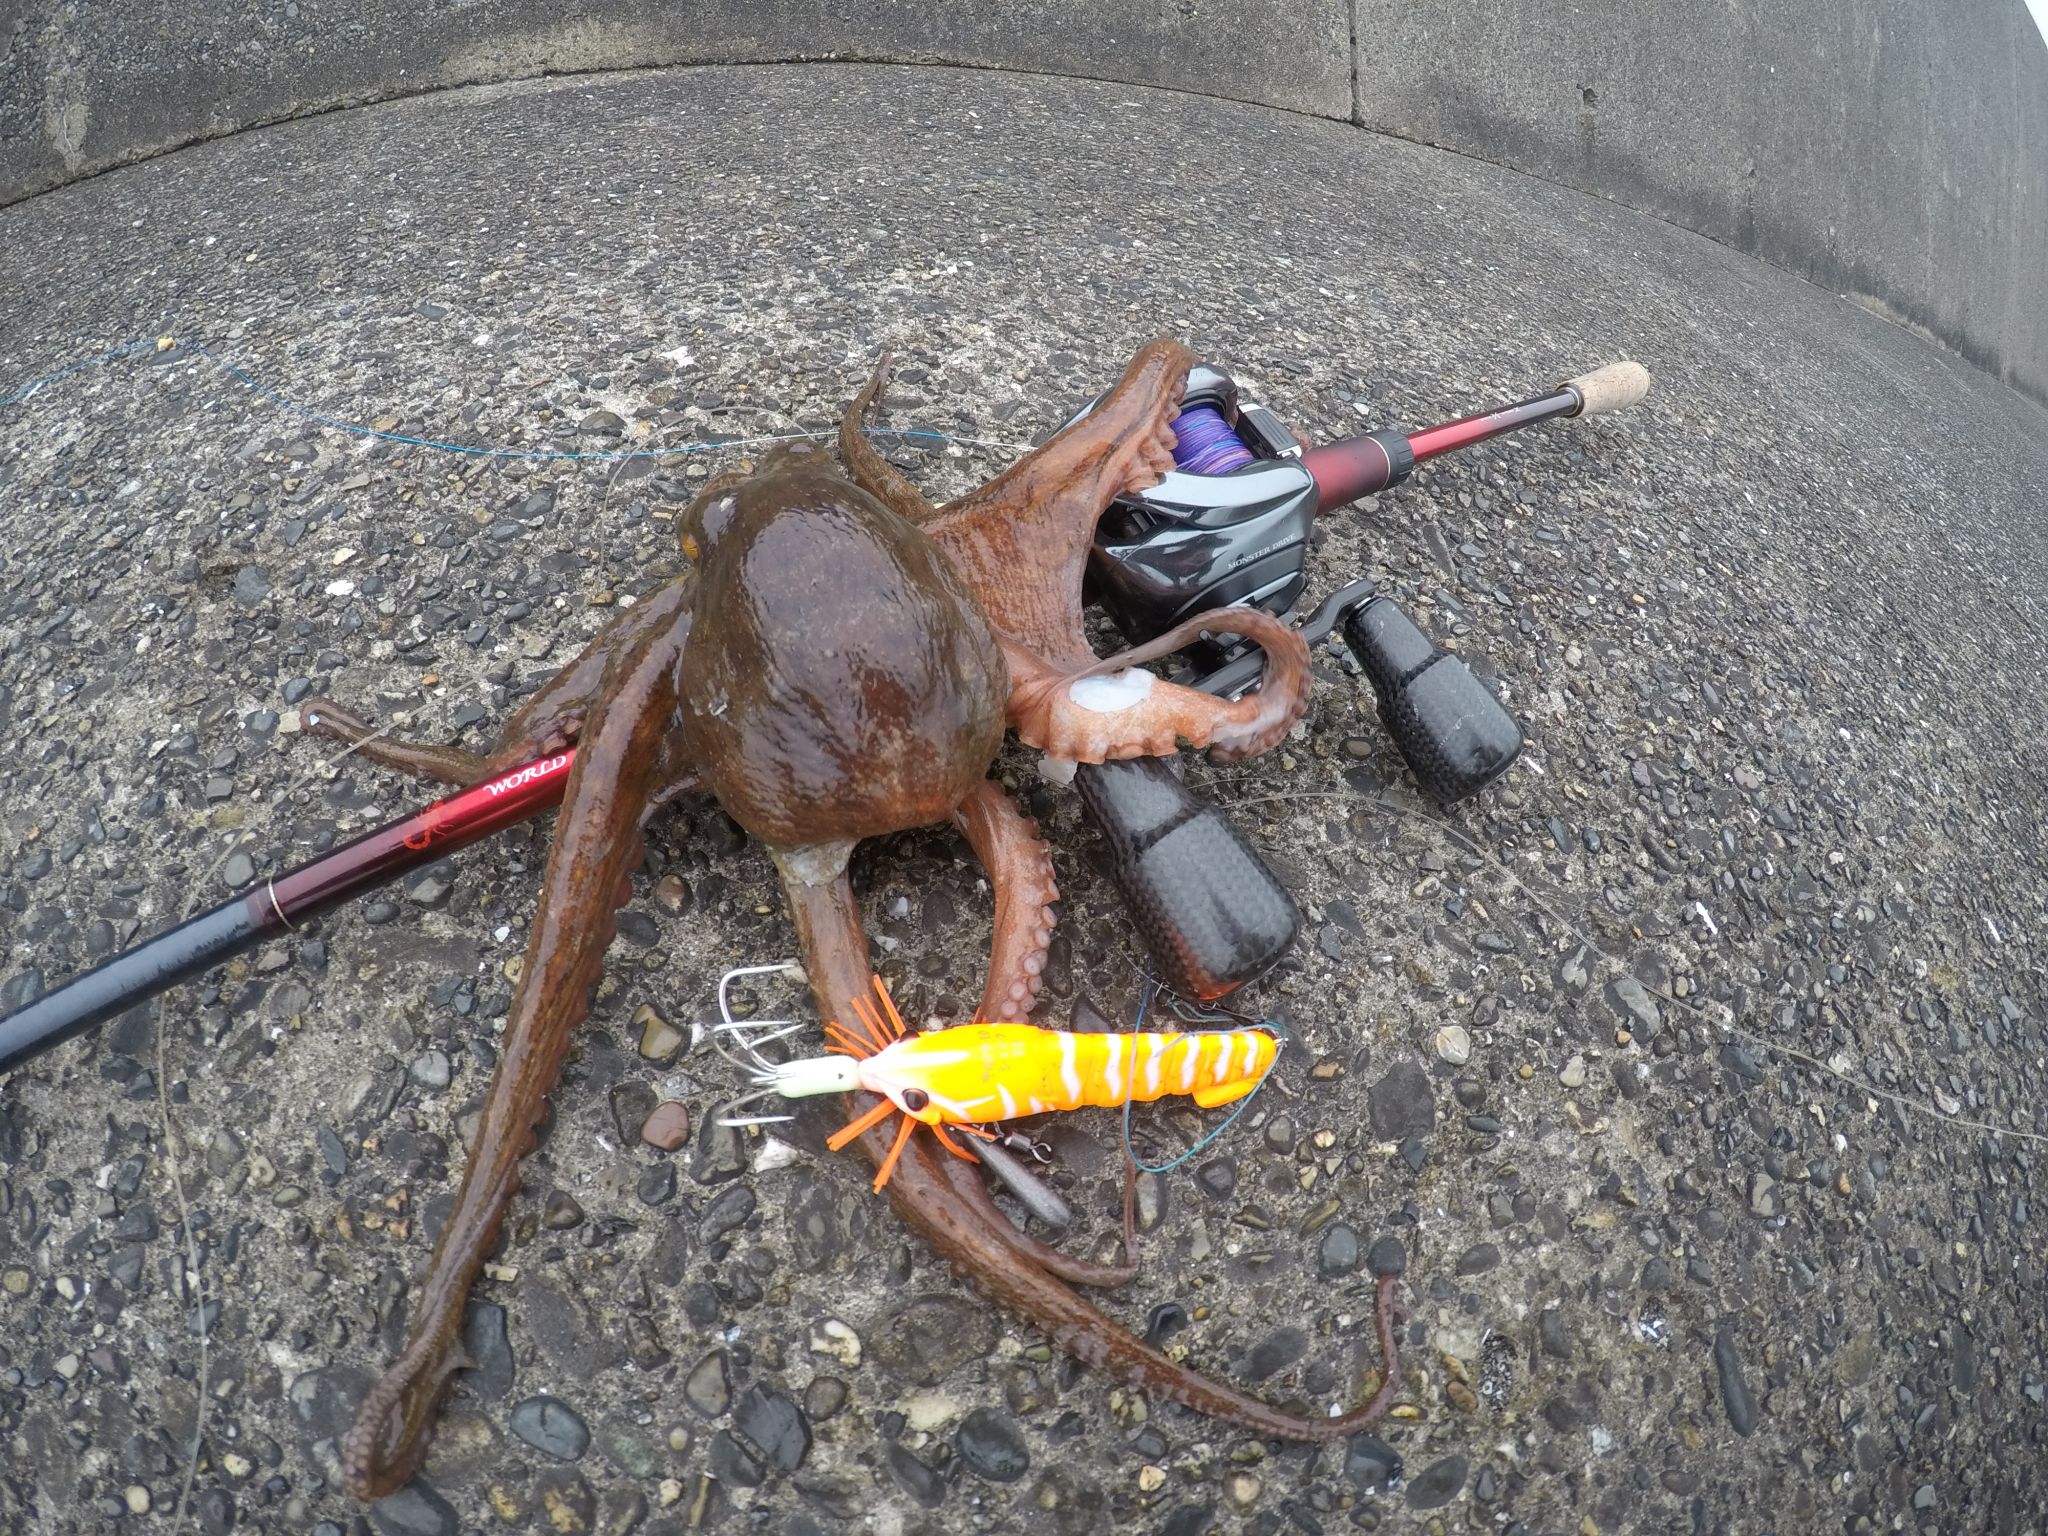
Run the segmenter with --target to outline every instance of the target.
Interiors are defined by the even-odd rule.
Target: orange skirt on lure
[[[832,1022],[825,1027],[835,1055],[781,1063],[758,1076],[762,1086],[788,1098],[854,1090],[880,1095],[880,1101],[828,1140],[836,1151],[893,1112],[905,1119],[873,1185],[878,1192],[886,1184],[908,1137],[918,1123],[928,1125],[952,1153],[972,1158],[945,1133],[951,1125],[979,1134],[978,1125],[1040,1113],[1156,1100],[1170,1094],[1188,1095],[1203,1109],[1225,1105],[1252,1093],[1275,1061],[1280,1041],[1261,1027],[1199,1032],[1071,1033],[1016,1023],[975,1023],[910,1035],[879,977],[876,1002],[856,1001],[857,1031]]]

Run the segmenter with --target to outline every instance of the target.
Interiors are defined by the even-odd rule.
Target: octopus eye
[[[904,1108],[913,1114],[922,1112],[929,1107],[930,1097],[926,1091],[914,1087],[903,1090],[901,1097]]]

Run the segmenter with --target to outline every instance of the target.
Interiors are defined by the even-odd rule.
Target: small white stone
[[[1583,1056],[1573,1055],[1559,1073],[1560,1082],[1567,1088],[1575,1089],[1583,1085],[1586,1080],[1587,1068]]]
[[[1472,1051],[1471,1039],[1467,1030],[1460,1025],[1452,1024],[1441,1027],[1436,1033],[1434,1041],[1435,1050],[1441,1059],[1452,1065],[1462,1065],[1469,1061]]]
[[[658,1497],[661,1507],[667,1508],[672,1506],[682,1498],[684,1490],[683,1484],[678,1480],[673,1478],[666,1478],[661,1481],[658,1487]]]
[[[848,1370],[859,1368],[863,1356],[863,1346],[859,1335],[851,1326],[836,1318],[828,1317],[815,1324],[811,1331],[809,1347],[812,1353],[828,1356]]]
[[[132,1514],[139,1515],[148,1513],[151,1507],[151,1498],[148,1488],[137,1483],[126,1488],[122,1496],[127,1508]]]
[[[337,579],[326,584],[324,590],[328,596],[343,597],[352,594],[356,587],[352,580],[345,579]]]
[[[250,1459],[235,1452],[225,1452],[222,1458],[223,1469],[233,1478],[240,1480],[248,1478],[254,1470],[254,1466]]]
[[[802,1160],[802,1155],[796,1148],[772,1136],[764,1136],[762,1143],[752,1162],[752,1171],[757,1174],[775,1171],[792,1165]]]
[[[920,1392],[898,1401],[897,1408],[904,1415],[907,1427],[916,1432],[933,1433],[959,1417],[961,1410],[959,1403],[951,1397],[939,1392]]]

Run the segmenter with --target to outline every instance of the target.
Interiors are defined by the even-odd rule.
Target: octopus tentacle
[[[1012,683],[1008,719],[1022,741],[1055,757],[1080,762],[1171,754],[1182,739],[1193,748],[1209,747],[1219,762],[1255,755],[1276,745],[1306,710],[1310,682],[1308,648],[1294,629],[1262,610],[1232,607],[1196,615],[1147,644],[1068,672],[1056,669],[1001,640]],[[1124,672],[1186,646],[1204,633],[1238,635],[1255,641],[1265,651],[1266,667],[1257,689],[1237,700],[1228,700],[1138,673],[1091,688],[1075,686],[1113,672]]]
[[[999,783],[985,778],[956,810],[953,818],[986,870],[994,890],[996,905],[991,956],[983,995],[976,1017],[985,1021],[1020,1021],[1027,1017],[1039,994],[1046,955],[1056,920],[1049,906],[1059,898],[1051,853],[1034,820],[1021,811]]]
[[[787,906],[796,928],[803,965],[823,1021],[850,1027],[859,1017],[857,1005],[871,998],[874,977],[868,961],[867,943],[842,851],[819,857],[813,849],[790,853],[769,849],[783,884]]]
[[[407,1347],[367,1395],[340,1448],[343,1476],[352,1495],[365,1502],[385,1496],[410,1479],[425,1455],[437,1403],[458,1360],[452,1354],[469,1290],[496,1240],[506,1207],[520,1186],[519,1164],[532,1145],[569,1048],[571,1030],[584,1018],[612,934],[611,909],[630,889],[627,878],[642,854],[637,825],[659,778],[661,740],[675,710],[677,663],[689,626],[686,620],[642,637],[639,646],[614,658],[567,788],[515,999],[462,1184],[430,1260]]]
[[[942,1165],[948,1160],[924,1138],[914,1138],[903,1151],[887,1188],[897,1216],[992,1301],[1045,1331],[1065,1351],[1117,1381],[1267,1437],[1296,1441],[1324,1441],[1348,1437],[1380,1420],[1392,1404],[1400,1379],[1394,1303],[1395,1276],[1382,1276],[1375,1293],[1375,1327],[1382,1363],[1381,1382],[1366,1403],[1345,1414],[1319,1418],[1294,1415],[1188,1369],[1124,1330],[1040,1266],[1024,1259],[982,1212],[955,1192]],[[887,1126],[864,1134],[861,1147],[878,1163],[889,1154],[892,1139]]]
[[[318,696],[301,705],[301,717],[308,732],[346,742],[359,757],[417,778],[458,785],[475,784],[528,761],[559,752],[579,741],[613,659],[631,653],[652,635],[673,625],[686,613],[693,593],[693,580],[685,576],[617,614],[569,665],[549,679],[508,721],[490,752],[481,754],[449,744],[434,747],[385,738],[373,724],[330,699]],[[665,738],[662,747],[662,801],[689,784],[678,741]]]
[[[1086,418],[1068,427],[984,486],[943,508],[925,530],[962,572],[994,625],[1026,650],[1059,667],[1085,666],[1094,660],[1083,630],[1081,598],[1083,575],[1097,522],[1115,496],[1152,485],[1173,466],[1172,420],[1178,412],[1191,355],[1181,343],[1161,338],[1141,348],[1115,387]]]
[[[877,363],[866,386],[854,398],[842,415],[839,434],[840,457],[854,482],[900,516],[920,527],[935,518],[937,510],[873,445],[864,430],[879,412],[880,400],[893,364],[893,356],[885,352]]]
[[[326,697],[316,696],[305,701],[301,708],[302,723],[309,733],[337,740],[349,746],[355,755],[368,761],[427,781],[467,786],[488,777],[488,757],[451,744],[436,746],[402,742],[385,737],[374,723]]]
[[[1033,1264],[1067,1283],[1106,1289],[1128,1284],[1140,1270],[1131,1248],[1129,1222],[1125,1233],[1125,1262],[1114,1266],[1073,1257],[1017,1228],[997,1206],[979,1171],[953,1158],[933,1159],[947,1184],[958,1197],[980,1213],[993,1235],[1023,1262]]]

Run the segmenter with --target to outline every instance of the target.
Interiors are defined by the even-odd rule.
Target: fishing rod
[[[1230,377],[1204,364],[1191,372],[1177,429],[1176,467],[1154,487],[1120,499],[1104,518],[1090,561],[1093,594],[1135,644],[1163,632],[1190,614],[1245,601],[1289,613],[1303,588],[1308,526],[1317,515],[1398,482],[1419,462],[1544,420],[1618,409],[1643,397],[1649,376],[1629,362],[1574,379],[1540,398],[1410,434],[1384,429],[1305,450],[1268,409],[1241,403]],[[411,871],[559,805],[574,764],[573,750],[524,764],[444,798],[250,888],[47,992],[0,1020],[0,1074],[243,952]],[[1266,970],[1292,945],[1301,921],[1292,897],[1222,812],[1187,788],[1161,759],[1083,765],[1076,775],[1085,805],[1108,841],[1113,877],[1166,981],[1183,995],[1210,1002]],[[1311,644],[1339,627],[1367,670],[1402,753],[1437,788],[1468,793],[1519,750],[1520,729],[1462,663],[1437,649],[1366,580],[1342,588],[1301,627]],[[1250,647],[1213,656],[1209,671],[1178,680],[1224,697],[1243,693],[1258,681],[1264,654]],[[1481,739],[1477,769],[1470,749],[1475,730]]]
[[[0,1074],[275,936],[280,935],[410,871],[558,805],[566,788],[574,760],[573,750],[536,760],[446,797],[296,867],[251,886],[228,901],[142,942],[0,1019]]]

